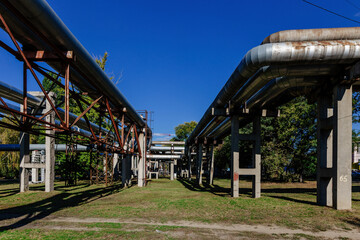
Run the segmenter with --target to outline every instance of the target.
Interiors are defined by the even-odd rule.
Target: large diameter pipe
[[[152,141],[152,145],[185,145],[185,142],[183,141]]]
[[[150,159],[171,159],[169,160],[174,159],[181,159],[182,157],[182,155],[159,155],[151,154],[147,154],[147,158]]]
[[[276,77],[283,76],[324,76],[337,73],[340,69],[336,66],[328,65],[316,65],[314,66],[305,65],[301,66],[266,66],[261,68],[252,76],[247,80],[236,94],[231,100],[232,104],[236,107],[241,105],[250,97],[266,84],[270,80]],[[206,127],[199,133],[198,137],[205,137],[218,126],[221,122],[225,120],[225,117],[220,116],[218,117],[214,117]]]
[[[1,81],[0,82],[0,96],[10,100],[18,103],[21,104],[23,103],[23,92],[20,90]],[[29,106],[35,108],[39,106],[41,104],[41,100],[37,97],[34,96],[29,93],[27,94],[28,104]],[[82,117],[76,124],[79,128],[87,130],[90,130],[86,122]],[[95,133],[99,133],[100,129],[104,132],[106,133],[110,133],[110,131],[106,129],[102,128],[101,128],[96,124],[90,122],[90,125],[95,132]],[[78,116],[70,112],[69,114],[69,118],[73,123]],[[65,113],[64,109],[58,108],[57,109],[61,117],[65,117]]]
[[[246,103],[247,108],[251,109],[255,107],[260,108],[269,103],[274,99],[287,90],[293,89],[297,89],[312,86],[316,86],[320,85],[323,81],[319,81],[319,78],[313,77],[292,77],[288,78],[284,77],[274,79],[267,84],[260,90],[249,99]],[[208,135],[209,138],[220,139],[230,134],[231,122],[231,118],[229,117],[224,121]],[[241,118],[240,126],[243,126],[248,123],[245,118]],[[275,103],[275,107],[282,104],[285,102]],[[291,97],[294,98],[300,94],[293,94]]]
[[[19,103],[23,103],[23,92],[20,90],[12,86],[1,81],[0,82],[0,96],[12,101]],[[40,105],[41,101],[37,98],[31,95],[32,94],[27,94],[27,103],[31,106],[36,106]]]
[[[263,40],[262,44],[271,43],[284,42],[307,41],[314,41],[337,40],[349,40],[360,39],[360,27],[350,27],[346,28],[332,28],[310,29],[287,30],[274,33],[267,37]]]
[[[143,120],[118,89],[97,64],[91,56],[65,25],[45,0],[35,0],[31,1],[23,0],[17,1],[7,1],[0,4],[0,11],[10,23],[15,35],[24,46],[36,46],[36,49],[45,50],[38,44],[42,44],[45,48],[49,48],[49,44],[43,44],[45,42],[30,39],[25,36],[19,37],[23,34],[27,34],[29,30],[23,26],[19,26],[20,22],[12,11],[18,11],[24,17],[50,42],[58,48],[66,51],[69,50],[73,51],[77,59],[73,64],[71,72],[72,80],[76,82],[83,91],[91,91],[92,97],[96,98],[104,94],[110,101],[112,106],[118,107],[121,106],[126,108],[127,116],[139,126],[144,128],[145,124]],[[48,63],[57,70],[61,70],[57,63]],[[80,72],[81,76],[86,76],[86,80],[78,77]]]
[[[150,149],[152,151],[172,151],[170,150],[179,151],[184,151],[185,149],[185,147],[178,147],[162,146],[151,146]]]
[[[239,65],[219,93],[187,140],[187,142],[192,142],[194,139],[210,121],[212,118],[211,114],[212,108],[223,107],[236,93],[243,84],[261,67],[269,65],[294,64],[320,64],[349,63],[354,61],[360,58],[360,40],[349,40],[345,41],[320,41],[298,42],[272,43],[258,46],[252,49],[244,56]]]
[[[20,145],[18,144],[0,144],[0,151],[20,151]],[[29,149],[30,151],[39,150],[44,150],[46,149],[46,145],[44,144],[30,144]],[[74,151],[81,152],[86,152],[90,151],[91,148],[88,146],[80,145],[78,143],[74,149]],[[55,144],[55,151],[60,152],[65,152],[67,148],[66,144]]]
[[[249,108],[253,108],[255,105],[258,108],[260,108],[268,103],[274,99],[286,90],[293,88],[301,88],[309,86],[319,86],[322,82],[318,78],[312,77],[307,78],[301,77],[294,77],[290,78],[282,77],[274,79],[267,84],[260,90],[249,99],[247,100],[246,105]],[[277,104],[281,105],[282,103]]]
[[[283,66],[266,66],[259,69],[253,76],[248,79],[232,99],[233,105],[240,105],[251,96],[255,93],[261,88],[270,80],[279,77],[287,77],[302,76],[300,77],[309,76],[324,76],[339,73],[339,67],[335,65],[327,65],[319,65]]]

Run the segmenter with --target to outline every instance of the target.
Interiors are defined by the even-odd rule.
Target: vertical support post
[[[191,149],[192,151],[191,147],[189,147],[188,152],[188,177],[190,181],[191,179],[191,173],[192,175],[191,168],[191,159],[192,161],[191,154]]]
[[[113,166],[112,176],[118,178],[119,174],[119,155],[118,153],[114,153],[113,156],[112,161],[113,159],[113,161],[112,168]]]
[[[170,165],[170,180],[174,180],[174,161],[176,160],[172,159],[171,158]]]
[[[20,192],[24,192],[29,190],[29,170],[25,168],[25,164],[30,162],[30,154],[29,145],[30,143],[29,138],[29,134],[25,132],[21,132],[20,135],[20,166],[19,170],[20,176]],[[25,64],[24,62],[23,69],[23,105],[21,105],[21,112],[26,113],[27,113],[27,69]],[[24,127],[27,118],[23,117],[22,117],[22,123]]]
[[[211,150],[210,154],[211,154],[210,164],[210,168],[209,175],[210,173],[209,180],[209,184],[212,185],[213,185],[214,168],[214,144],[211,145]]]
[[[30,158],[29,141],[29,134],[21,131],[20,136],[20,166],[19,170],[20,174],[20,192],[25,192],[29,190],[29,170],[25,168],[25,164],[30,162]]]
[[[253,124],[253,133],[255,138],[254,143],[254,150],[253,148],[254,154],[253,158],[254,164],[254,170],[255,168],[254,174],[252,177],[252,197],[255,198],[259,198],[261,195],[261,118],[258,114],[254,119]]]
[[[23,105],[22,112],[26,114],[27,112],[27,67],[25,62],[24,61],[23,68]],[[26,121],[26,117],[24,115],[23,117],[23,123],[27,122]]]
[[[177,159],[174,159],[174,178],[176,181],[178,173]]]
[[[197,166],[197,178],[199,186],[201,183],[202,185],[202,169],[203,171],[202,167],[203,163],[202,165],[203,151],[203,145],[204,144],[200,143],[198,145],[198,152],[197,161],[198,165]]]
[[[334,121],[333,144],[333,166],[334,170],[333,187],[333,204],[335,209],[351,209],[351,200],[352,186],[351,175],[352,131],[352,86],[341,84],[334,88]]]
[[[131,162],[131,156],[128,154],[126,154],[124,158],[123,156],[122,163],[122,171],[121,169],[122,181],[123,187],[129,186],[128,185],[128,170],[129,166],[128,164],[128,160],[129,158]]]
[[[239,176],[238,172],[239,166],[239,116],[235,114],[231,118],[231,196],[234,197],[239,197]]]
[[[317,105],[317,156],[318,160],[317,165],[317,204],[324,206],[333,206],[333,197],[332,193],[333,181],[332,177],[333,177],[332,169],[333,165],[333,112],[332,96],[323,95],[318,98]]]
[[[70,64],[68,64],[66,65],[65,74],[65,95],[64,93],[65,101],[65,122],[67,129],[69,126],[69,115],[70,97],[69,87],[70,73]]]
[[[138,185],[139,187],[143,187],[145,184],[145,160],[146,156],[145,147],[145,141],[146,141],[144,132],[140,132],[142,133],[139,133],[138,139],[141,151],[141,157],[139,158],[138,167]]]
[[[93,172],[92,163],[93,165],[93,152],[90,152],[90,175],[89,180],[90,186],[92,184]]]
[[[54,190],[55,167],[55,138],[47,136],[45,138],[45,192],[50,192]],[[55,123],[55,114],[56,113],[52,112],[46,116],[46,121],[53,124]],[[52,109],[51,105],[47,100],[46,102],[46,111],[48,111]],[[47,129],[46,132],[49,135],[55,135],[55,131],[51,129]],[[54,101],[55,95],[54,93],[49,93],[49,96],[52,101]]]
[[[37,168],[32,168],[31,181],[33,183],[37,183],[38,181],[39,173],[39,169]]]
[[[105,185],[107,188],[108,184],[108,164],[109,166],[108,157],[108,153],[106,150],[105,155],[104,161],[105,165],[104,167],[105,175]]]

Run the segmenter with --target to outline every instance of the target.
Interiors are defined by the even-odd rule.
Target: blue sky
[[[247,51],[261,43],[264,38],[274,32],[291,29],[359,26],[360,25],[330,14],[298,0],[254,0],[250,1],[212,0],[195,1],[179,0],[148,1],[96,0],[48,0],[48,2],[68,27],[92,55],[100,57],[106,50],[109,54],[107,69],[108,73],[121,78],[118,87],[135,109],[154,111],[154,133],[174,133],[175,126],[186,121],[199,120]],[[0,64],[5,71],[0,71],[0,80],[21,88],[21,64],[4,51],[0,49]],[[360,10],[350,4],[345,0],[313,0],[312,2],[353,19],[360,21]],[[1,31],[0,39],[4,41],[7,37]],[[353,0],[352,2],[360,6],[360,1]],[[31,85],[29,90],[36,90],[35,85]]]

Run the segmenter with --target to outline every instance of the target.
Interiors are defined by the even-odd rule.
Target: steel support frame
[[[22,116],[27,123],[27,126],[19,123],[19,127],[22,129],[30,128],[35,124],[41,122],[40,120],[45,117],[53,111],[59,119],[61,123],[61,126],[52,125],[48,125],[48,128],[51,128],[56,131],[69,134],[76,134],[76,132],[71,132],[70,127],[77,122],[71,123],[70,124],[69,117],[70,93],[74,99],[79,99],[86,102],[86,101],[73,91],[70,90],[70,62],[76,58],[71,51],[63,53],[54,46],[55,53],[54,54],[43,51],[27,52],[23,51],[15,39],[3,16],[0,13],[0,20],[3,24],[7,33],[11,39],[17,50],[17,52],[1,41],[0,46],[12,54],[18,59],[24,62],[24,74],[23,87],[24,97],[23,105],[27,106],[27,78],[26,71],[29,70],[35,79],[42,91],[45,98],[51,103],[51,109],[45,114],[39,118],[32,118],[32,123],[30,124],[28,120],[29,119],[26,106],[23,110]],[[50,100],[51,100],[48,94],[45,90],[35,72],[34,69],[47,77],[56,84],[65,88],[65,117],[63,121],[54,104]],[[65,85],[63,85],[51,76],[45,72],[36,64],[32,61],[43,61],[50,57],[46,57],[51,55],[51,60],[60,61],[64,61],[65,71],[64,75],[65,81]],[[78,121],[83,115],[86,120],[86,113],[101,99],[96,99],[89,107],[75,120]],[[88,123],[89,128],[92,133],[92,137],[91,141],[100,144],[104,144],[104,141],[99,141],[91,127]],[[119,152],[122,151],[121,147],[123,138],[119,137],[118,128],[114,127],[117,136],[121,146],[115,150]],[[3,103],[2,109],[6,108],[13,116],[17,120],[15,116],[16,112],[7,107],[6,103],[1,99]],[[124,132],[124,116],[123,114],[122,123],[122,137]],[[111,112],[109,118],[112,119]],[[17,129],[15,125],[13,129]],[[78,103],[79,107],[82,105]]]

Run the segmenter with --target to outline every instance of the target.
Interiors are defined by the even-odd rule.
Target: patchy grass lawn
[[[59,230],[46,228],[26,229],[36,222],[40,226],[51,226],[55,224],[42,220],[57,217],[98,218],[116,218],[126,220],[140,220],[146,222],[190,221],[194,222],[228,224],[273,225],[283,226],[288,228],[315,231],[323,231],[331,229],[347,231],[353,229],[360,230],[360,183],[353,183],[353,209],[349,211],[337,211],[331,208],[316,206],[316,182],[298,183],[262,183],[262,197],[258,199],[252,199],[250,190],[251,182],[240,181],[240,197],[236,199],[230,197],[230,180],[216,179],[213,186],[206,185],[200,186],[185,180],[172,181],[165,179],[151,180],[146,188],[139,188],[135,186],[123,189],[117,184],[106,188],[102,185],[88,185],[84,182],[75,187],[65,187],[62,182],[56,183],[56,191],[49,193],[43,192],[43,185],[31,185],[31,191],[22,194],[18,193],[18,184],[13,184],[0,183],[0,232],[0,239],[13,239],[15,235],[20,239],[51,239],[55,235],[56,239],[123,238],[158,238],[162,239],[177,238],[176,235],[158,234],[168,230],[149,226],[140,227],[127,225],[125,229],[123,224],[96,223],[78,226],[77,232],[70,228]],[[172,231],[182,233],[186,232],[190,234],[193,230],[181,228]],[[265,236],[256,235],[256,238],[269,238]],[[244,233],[243,237],[249,236]],[[275,238],[280,236],[271,236]]]

